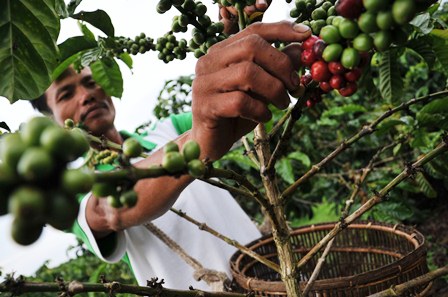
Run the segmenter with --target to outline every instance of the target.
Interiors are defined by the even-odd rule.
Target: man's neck
[[[100,135],[94,135],[98,137],[104,138],[114,143],[121,145],[123,142],[123,138],[115,127],[112,127],[114,128],[108,130],[104,133]]]

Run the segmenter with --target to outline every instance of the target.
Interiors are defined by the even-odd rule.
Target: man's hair
[[[35,99],[29,101],[34,109],[44,114],[52,114],[52,112],[48,105],[46,101],[47,97],[45,93],[44,94]]]
[[[33,108],[41,113],[50,115],[52,114],[52,110],[50,108],[47,103],[47,98],[46,93],[45,93],[40,96],[39,97],[32,100],[30,100],[30,102]],[[55,80],[56,82],[60,81],[68,76],[72,74],[73,68],[69,67],[63,71]]]

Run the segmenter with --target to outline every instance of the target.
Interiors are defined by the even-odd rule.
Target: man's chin
[[[113,127],[113,122],[103,119],[99,119],[93,118],[91,119],[87,119],[87,120],[83,122],[87,129],[92,135],[99,136],[106,134],[107,131],[112,127]]]

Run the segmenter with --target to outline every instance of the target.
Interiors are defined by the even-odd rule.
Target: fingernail
[[[300,98],[304,95],[305,91],[305,87],[302,85],[300,85],[300,86],[296,88],[296,89],[289,92],[290,95],[295,98]]]
[[[296,73],[298,72],[293,71],[291,74],[291,81],[294,87],[295,87],[299,86],[300,82],[300,79],[298,74]]]
[[[307,26],[301,23],[296,23],[298,24],[294,24],[293,28],[296,32],[303,33],[304,33],[310,30],[310,27]]]

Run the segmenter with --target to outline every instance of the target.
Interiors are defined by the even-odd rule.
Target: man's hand
[[[258,123],[270,121],[271,113],[267,105],[272,104],[281,109],[287,108],[290,102],[288,91],[299,89],[299,78],[296,72],[300,55],[300,48],[298,44],[292,46],[282,52],[271,46],[273,41],[294,42],[300,42],[311,36],[311,30],[305,25],[285,22],[271,24],[261,23],[256,23],[235,35],[211,47],[206,55],[200,58],[196,66],[196,77],[193,83],[193,127],[190,136],[199,143],[203,152],[201,157],[207,157],[213,160],[218,159],[229,150],[235,141],[252,130]]]
[[[235,8],[231,6],[227,7],[223,6],[220,6],[219,14],[220,20],[224,25],[224,33],[229,34],[233,34],[239,31],[238,24],[238,12]],[[255,5],[246,6],[243,11],[250,17],[258,13],[264,13],[268,8],[272,0],[256,0]],[[261,21],[261,16],[260,19]]]

